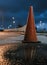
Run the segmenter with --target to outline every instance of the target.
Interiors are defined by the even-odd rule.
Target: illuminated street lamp
[[[15,24],[15,21],[13,21],[13,24]]]
[[[42,23],[43,27],[45,24],[46,23]]]
[[[4,29],[3,25],[1,25],[1,28]]]
[[[42,26],[42,21],[40,21],[40,26]]]
[[[9,25],[9,27],[12,27],[12,25]]]
[[[15,19],[16,18],[12,17],[13,23],[14,28],[15,26]]]
[[[8,29],[12,27],[12,25],[10,25],[9,24]]]
[[[39,28],[38,24],[37,27],[38,28]]]
[[[12,17],[13,20],[16,18]]]
[[[9,30],[9,25],[8,28]]]

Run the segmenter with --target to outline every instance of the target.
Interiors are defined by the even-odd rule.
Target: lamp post
[[[14,29],[15,27],[15,19],[16,18],[12,17],[13,23]]]

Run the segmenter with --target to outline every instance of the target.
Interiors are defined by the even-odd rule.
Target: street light
[[[45,24],[46,23],[42,23],[43,27]]]
[[[8,29],[12,27],[12,25],[10,25],[9,24]]]
[[[12,17],[13,25],[15,29],[15,19],[16,18]]]
[[[39,28],[39,25],[37,25],[37,28]]]
[[[40,26],[42,26],[42,21],[40,21]]]
[[[16,18],[12,17],[13,20]]]
[[[3,25],[1,25],[1,28],[4,29]]]
[[[13,24],[15,24],[15,21],[13,21]]]
[[[9,25],[8,28],[9,30]]]

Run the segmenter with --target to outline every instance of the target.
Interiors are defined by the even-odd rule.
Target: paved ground
[[[13,49],[15,47],[16,49],[19,43],[21,43],[24,38],[24,35],[23,35],[24,33],[23,32],[0,32],[0,65],[8,65],[8,64],[5,64],[10,62],[4,58],[4,55],[3,55],[5,51],[12,48]],[[39,42],[40,41],[43,42],[44,44],[47,44],[47,36],[46,36],[47,34],[45,35],[45,34],[42,35],[42,34],[37,34],[37,37]],[[7,44],[7,43],[10,43],[10,44]],[[3,43],[4,45],[2,45]],[[10,63],[9,65],[11,65]],[[13,44],[12,43],[13,43]],[[14,44],[15,43],[15,44]],[[18,44],[17,43],[18,43]],[[16,44],[17,44],[17,45]],[[3,64],[2,64],[3,63]]]
[[[20,38],[23,36],[20,36],[24,34],[21,32],[0,32],[0,44],[4,44],[7,43],[5,44],[9,43],[18,42],[24,38]]]
[[[20,42],[24,39],[24,35],[23,34],[25,33],[21,32],[0,32],[0,44],[6,44],[4,43],[8,44],[6,43],[12,43],[19,42],[20,40]],[[43,34],[45,33],[41,34],[37,34],[38,41],[40,41],[47,44],[47,35],[46,37],[47,34]]]

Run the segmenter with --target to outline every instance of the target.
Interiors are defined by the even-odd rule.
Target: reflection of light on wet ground
[[[2,56],[3,52],[1,48],[0,49],[0,62],[3,62],[3,60]]]
[[[4,46],[0,46],[0,62],[2,62],[6,59],[3,59],[3,53],[5,49],[5,47]]]
[[[4,65],[8,65],[9,63],[8,59],[5,58],[4,55],[7,50],[12,48],[13,50],[13,48],[16,49],[17,49],[17,44],[16,43],[14,44],[10,44],[0,45],[0,65]],[[8,63],[8,64],[7,64],[7,63]]]
[[[19,45],[15,43],[18,43],[19,41],[21,44],[21,42],[24,38],[24,35],[21,35],[19,32],[17,35],[17,32],[0,32],[0,62],[9,62],[7,61],[9,60],[6,61],[6,60],[3,55],[6,50],[10,48],[15,48],[12,46]],[[44,33],[43,35],[37,34],[37,36],[38,40],[43,42],[45,44],[46,43],[47,45],[47,38]],[[11,44],[10,45],[6,43],[11,43]],[[14,43],[16,44],[14,45],[12,43]],[[3,44],[5,45],[2,45]],[[16,47],[17,49],[17,46]],[[5,65],[5,64],[4,63],[4,65]]]
[[[3,44],[8,43],[13,43],[21,41],[24,39],[24,35],[22,35],[22,32],[0,32],[0,44],[5,43]],[[38,41],[43,41],[41,42],[47,43],[47,36],[46,38],[47,32],[46,34],[44,33],[39,34],[39,32],[37,35]]]
[[[7,39],[5,38],[11,37],[15,37],[21,35],[21,33],[19,32],[0,32],[0,40]]]
[[[6,33],[0,32],[0,35],[4,35]]]

